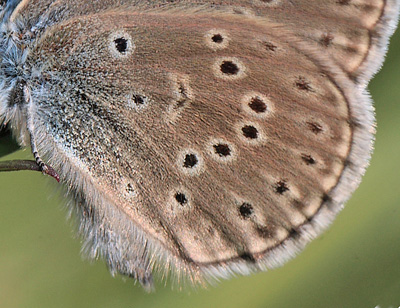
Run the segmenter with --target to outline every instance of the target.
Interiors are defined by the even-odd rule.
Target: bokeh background
[[[54,193],[54,181],[36,172],[0,173],[0,307],[41,307],[97,307],[208,307],[298,307],[355,307],[370,308],[378,306],[382,308],[400,306],[400,34],[398,30],[393,38],[384,67],[371,83],[369,89],[375,101],[378,124],[374,154],[369,168],[361,185],[329,230],[312,243],[296,258],[281,268],[267,272],[221,282],[217,286],[199,290],[189,289],[184,292],[172,290],[170,285],[158,284],[156,293],[148,294],[130,280],[126,280],[120,277],[112,278],[102,260],[91,263],[80,256],[80,239],[75,236],[73,223],[67,221],[62,199]],[[19,150],[6,156],[13,147],[9,138],[2,136],[0,146],[0,156],[2,160],[15,159],[31,159],[30,150]]]

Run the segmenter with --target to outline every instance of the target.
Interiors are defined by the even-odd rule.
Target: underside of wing
[[[247,7],[250,11],[257,15],[263,16],[275,22],[283,23],[295,32],[297,36],[311,44],[323,54],[329,55],[346,74],[357,83],[366,86],[371,77],[375,74],[382,64],[389,38],[396,27],[399,13],[399,4],[397,0],[317,0],[313,1],[293,0],[275,0],[269,1],[255,0],[250,2],[244,1],[237,1],[239,6]]]
[[[329,224],[358,185],[369,159],[372,145],[374,116],[371,102],[354,80],[356,75],[365,74],[359,53],[356,58],[348,57],[345,47],[337,57],[332,55],[334,47],[340,49],[335,38],[323,47],[316,39],[320,34],[304,39],[305,33],[295,33],[285,16],[291,7],[302,6],[294,1],[280,1],[275,6],[267,4],[253,12],[217,10],[202,6],[197,8],[179,7],[146,10],[114,9],[61,21],[44,30],[26,61],[41,75],[29,90],[34,105],[32,116],[40,154],[57,170],[75,198],[87,244],[93,256],[100,254],[105,257],[112,270],[137,278],[145,285],[151,285],[151,273],[156,263],[165,269],[173,267],[177,273],[194,281],[212,277],[225,277],[232,273],[245,273],[280,265],[293,256]],[[265,18],[261,12],[272,9],[275,13]],[[270,21],[272,15],[286,24]],[[345,10],[354,3],[340,4]],[[358,65],[340,65],[347,61]],[[308,17],[307,8],[301,8]]]
[[[386,50],[387,43],[397,24],[399,11],[399,0],[315,0],[311,1],[297,0],[230,0],[206,1],[202,0],[192,1],[183,0],[179,1],[134,1],[130,0],[108,1],[91,1],[69,0],[58,1],[50,0],[25,0],[20,2],[20,10],[15,10],[35,21],[40,16],[48,16],[49,11],[53,12],[51,17],[59,21],[78,16],[123,7],[129,10],[137,8],[148,9],[179,7],[193,8],[200,7],[223,11],[228,11],[262,17],[272,22],[283,24],[297,36],[308,42],[324,54],[329,55],[348,76],[357,83],[365,86],[382,64]],[[275,42],[269,42],[272,47]]]

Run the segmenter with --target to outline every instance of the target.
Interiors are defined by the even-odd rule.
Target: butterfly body
[[[10,121],[23,139],[29,141],[43,160],[60,174],[74,203],[88,251],[92,257],[103,256],[112,270],[138,279],[144,286],[151,287],[153,268],[157,265],[174,268],[176,273],[197,282],[234,273],[246,273],[279,265],[291,257],[328,225],[357,186],[368,162],[372,146],[374,118],[371,102],[365,91],[365,85],[378,66],[389,32],[380,29],[392,26],[397,10],[397,3],[380,1],[285,1],[180,2],[86,1],[79,5],[73,1],[21,1],[7,20],[3,17],[2,80],[1,114],[5,122]],[[308,21],[299,16],[315,16],[319,7],[320,19]]]

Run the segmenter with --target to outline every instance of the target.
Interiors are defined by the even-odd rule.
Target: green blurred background
[[[392,40],[386,63],[369,87],[375,102],[378,126],[375,149],[371,164],[360,187],[330,229],[312,243],[296,258],[279,269],[246,277],[235,278],[204,290],[189,289],[184,292],[172,290],[170,286],[158,285],[156,293],[148,294],[130,280],[112,278],[102,260],[92,263],[81,258],[80,251],[80,241],[74,234],[74,225],[66,220],[66,211],[61,200],[54,191],[53,180],[38,173],[28,172],[0,173],[0,180],[0,308],[7,307],[171,307],[340,307],[400,307],[400,51],[400,34],[398,30]],[[32,158],[29,150],[20,150],[1,159]],[[4,145],[0,145],[0,156],[4,155]]]

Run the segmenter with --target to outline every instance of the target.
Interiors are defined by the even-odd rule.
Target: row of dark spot
[[[251,203],[247,202],[243,202],[238,208],[239,215],[244,219],[248,219],[249,218],[253,215],[254,211],[253,205]],[[286,192],[289,191],[289,188],[286,181],[285,180],[281,180],[276,183],[275,182],[274,189],[275,193],[282,195]],[[175,197],[176,201],[182,206],[186,205],[188,202],[188,200],[185,194],[181,192],[176,192]]]
[[[226,143],[218,143],[213,145],[214,153],[220,157],[226,157],[231,155],[231,150],[230,146]],[[191,153],[185,155],[183,162],[183,167],[186,168],[193,168],[198,164],[199,160],[196,155],[197,154]],[[301,155],[301,159],[303,160],[306,165],[315,165],[317,162],[315,158],[309,154],[302,153]]]
[[[226,143],[219,142],[219,143],[214,144],[213,147],[214,153],[220,157],[225,157],[230,156],[232,151],[230,146]],[[186,168],[194,168],[197,164],[199,161],[195,153],[189,153],[185,155],[183,163],[183,167]]]

